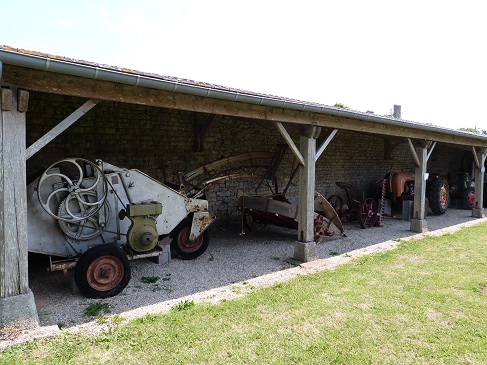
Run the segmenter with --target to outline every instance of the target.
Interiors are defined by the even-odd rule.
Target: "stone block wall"
[[[27,162],[28,179],[41,172],[52,163],[66,157],[82,157],[90,160],[101,159],[121,167],[136,168],[161,181],[167,180],[176,182],[173,172],[181,170],[187,171],[221,158],[252,151],[275,151],[278,145],[285,142],[274,126],[268,123],[264,124],[217,115],[206,133],[203,152],[194,152],[194,113],[185,111],[102,101],[73,125]],[[374,196],[377,192],[377,181],[381,180],[387,172],[401,170],[414,171],[414,162],[406,140],[388,152],[386,137],[340,130],[316,163],[316,189],[326,197],[336,193],[345,196],[343,191],[335,185],[335,181],[345,181],[354,185],[353,194],[356,198]],[[31,92],[27,117],[27,146],[33,143],[84,103],[86,99]],[[239,221],[240,215],[237,209],[238,194],[256,194],[255,188],[260,181],[249,179],[221,181],[209,188],[206,194],[212,212],[216,214],[220,223]],[[432,154],[428,167],[429,171],[457,169],[461,161],[461,154],[456,149],[446,146],[437,146]],[[290,178],[295,162],[294,154],[288,149],[277,172],[279,191],[283,190]],[[297,185],[292,184],[286,195],[290,201],[297,204]],[[270,189],[263,183],[257,193],[270,194]],[[323,131],[318,141],[318,146],[328,133]],[[300,136],[293,136],[297,145]]]

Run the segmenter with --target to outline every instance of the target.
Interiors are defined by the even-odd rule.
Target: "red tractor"
[[[414,199],[414,192],[415,178],[414,174],[407,172],[391,172],[385,175],[385,199],[391,199],[393,204],[402,203],[402,201]],[[447,210],[449,202],[449,183],[445,174],[439,173],[434,174],[429,174],[426,187],[427,204],[434,214],[444,214]]]

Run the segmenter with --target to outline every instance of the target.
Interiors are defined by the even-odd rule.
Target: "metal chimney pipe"
[[[401,105],[394,105],[393,117],[397,119],[401,119]]]

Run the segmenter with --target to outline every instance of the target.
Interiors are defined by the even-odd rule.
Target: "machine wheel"
[[[39,201],[43,209],[50,215],[59,221],[72,222],[76,222],[83,221],[95,215],[103,206],[106,200],[108,193],[108,184],[104,174],[96,164],[84,159],[78,158],[70,158],[56,162],[46,169],[39,179],[37,187],[37,192]],[[64,200],[65,207],[60,216],[58,209],[59,203]]]
[[[249,230],[258,230],[262,229],[265,225],[265,223],[260,222],[260,221],[252,216],[252,215],[245,212],[244,214],[244,218],[243,223],[246,229],[247,228]]]
[[[113,244],[102,244],[92,247],[81,255],[76,265],[74,276],[76,284],[82,293],[89,298],[106,298],[114,296],[121,292],[129,283],[131,275],[131,271],[129,261],[126,255],[118,245]]]
[[[173,239],[171,243],[171,252],[181,259],[185,260],[189,260],[194,259],[198,257],[205,252],[209,244],[209,233],[205,230],[196,240],[190,241],[189,237],[191,230],[191,219],[186,219],[175,229],[171,235],[170,235]]]
[[[377,216],[377,204],[373,198],[368,198],[360,202],[359,209],[358,219],[361,227],[364,228],[369,228],[374,226]]]
[[[337,214],[340,219],[342,218],[343,214],[342,209],[343,203],[343,199],[338,195],[330,195],[327,200],[331,205]]]
[[[449,200],[449,184],[445,178],[439,177],[430,183],[428,187],[428,194],[429,204],[431,209],[434,214],[443,214],[447,211]]]
[[[475,189],[474,187],[470,187],[465,190],[465,191],[462,198],[462,205],[463,209],[467,210],[471,210],[474,208],[475,204]]]

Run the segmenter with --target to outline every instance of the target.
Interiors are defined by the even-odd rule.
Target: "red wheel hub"
[[[122,262],[113,256],[101,256],[92,262],[88,268],[86,274],[87,280],[91,287],[99,291],[108,291],[114,288],[122,281],[124,274],[124,267]]]

